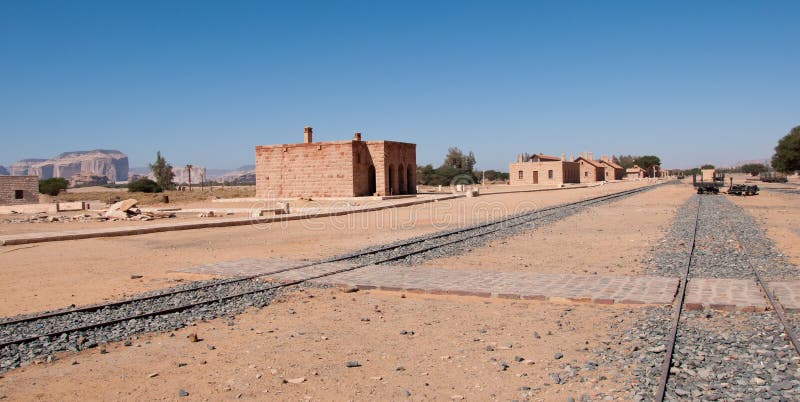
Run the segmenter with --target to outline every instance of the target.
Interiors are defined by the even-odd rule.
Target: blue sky
[[[692,2],[593,1],[585,2],[363,1],[297,2],[107,1],[6,1],[0,2],[0,164],[7,165],[25,157],[51,157],[62,151],[102,148],[119,149],[130,156],[132,166],[145,166],[159,149],[173,165],[192,163],[213,168],[230,168],[252,163],[255,144],[301,142],[303,125],[313,125],[316,140],[349,139],[357,129],[368,139],[387,139],[418,143],[418,162],[439,164],[449,145],[475,151],[479,168],[503,168],[520,152],[619,154],[657,154],[666,167],[686,167],[708,162],[718,164],[769,157],[777,140],[800,122],[800,39],[797,28],[800,1],[714,1]]]

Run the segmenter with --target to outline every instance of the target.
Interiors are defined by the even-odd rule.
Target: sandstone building
[[[39,176],[0,176],[0,205],[39,204]]]
[[[326,197],[383,196],[416,193],[416,144],[388,141],[362,141],[360,133],[356,132],[352,141],[313,142],[313,129],[305,126],[303,143],[255,146],[256,197],[261,198]]]
[[[625,169],[621,166],[614,162],[612,158],[606,156],[602,156],[599,163],[604,166],[605,170],[604,174],[606,181],[618,180],[622,180],[625,173]]]
[[[513,185],[536,184],[549,184],[558,185],[566,183],[580,183],[580,165],[576,162],[568,162],[564,156],[560,157],[544,155],[540,153],[532,156],[526,161],[520,156],[515,163],[509,163],[509,184]]]
[[[605,167],[598,161],[593,159],[592,153],[588,153],[588,155],[581,155],[574,161],[579,163],[580,171],[580,183],[587,183],[601,181],[605,181]]]
[[[635,165],[631,168],[626,169],[626,174],[625,178],[628,179],[641,179],[647,177],[646,171],[642,168],[637,165]]]

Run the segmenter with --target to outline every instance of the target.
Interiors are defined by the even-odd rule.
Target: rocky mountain
[[[9,171],[10,175],[29,175],[32,166],[39,163],[46,161],[46,159],[23,159],[9,166]]]
[[[211,176],[214,180],[221,181],[230,182],[249,181],[252,175],[253,183],[254,180],[255,165],[244,165],[232,171],[222,172],[219,175]]]
[[[189,171],[184,167],[173,167],[173,172],[175,176],[173,181],[178,184],[189,184]],[[191,172],[191,182],[194,184],[198,184],[205,178],[207,181],[206,172],[206,168],[202,166],[197,165],[193,165]]]
[[[42,180],[54,177],[59,177],[70,179],[74,176],[82,175],[107,177],[110,182],[125,181],[128,177],[128,156],[121,152],[116,150],[99,150],[78,151],[62,153],[51,159],[46,160],[38,159],[24,159],[10,166],[11,175],[38,175]]]
[[[198,184],[205,179],[206,181],[211,180],[205,167],[198,165],[193,165],[191,172],[191,180],[192,184]],[[189,180],[189,173],[185,166],[173,166],[172,170],[173,170],[174,177],[173,181],[175,184],[182,185],[188,184]],[[143,167],[134,167],[129,170],[130,178],[128,179],[133,179],[135,177],[146,177],[155,181],[155,177],[152,173],[149,168]]]
[[[9,172],[5,166],[0,165],[0,175],[9,175]]]

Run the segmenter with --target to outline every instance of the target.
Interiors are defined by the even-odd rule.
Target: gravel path
[[[179,312],[140,319],[129,320],[109,327],[71,333],[52,338],[42,337],[37,341],[25,344],[5,346],[0,353],[0,372],[19,367],[22,363],[38,359],[52,359],[53,353],[65,350],[76,351],[98,346],[113,341],[125,340],[141,333],[173,330],[189,325],[193,322],[221,317],[231,317],[250,307],[262,307],[269,304],[273,298],[285,291],[292,291],[291,287],[278,290],[272,290],[244,296],[217,303],[202,305]],[[165,308],[157,301],[147,301],[121,307],[114,314],[125,314],[132,315],[136,310],[145,311]],[[77,326],[70,315],[47,320],[55,328]],[[3,337],[13,338],[25,336],[29,328],[22,326],[4,330]],[[206,300],[206,295],[186,292],[183,297],[193,298],[197,301]],[[256,286],[254,281],[238,283],[240,291],[248,290]],[[109,317],[102,316],[97,318],[104,320]],[[37,333],[43,333],[45,328],[41,328]],[[126,342],[126,346],[130,346],[130,342]]]
[[[797,363],[800,359],[783,332],[775,312],[753,313],[737,313],[683,311],[681,318],[676,347],[666,396],[666,400],[800,400],[800,380]],[[718,278],[755,279],[753,268],[757,269],[766,281],[775,280],[798,279],[798,268],[786,260],[751,216],[721,195],[693,195],[679,212],[665,239],[655,245],[647,272],[654,275],[681,276],[688,260],[691,237],[699,200],[699,224],[694,257],[689,278]],[[651,332],[650,345],[643,349],[652,353],[633,352],[631,359],[640,363],[637,371],[639,382],[634,392],[634,400],[649,400],[655,396],[664,356],[662,345],[666,345],[673,314],[672,309],[650,309],[647,317],[630,330],[628,336],[633,337]],[[797,323],[797,315],[789,315],[790,322]],[[659,322],[662,329],[656,330],[652,324]]]

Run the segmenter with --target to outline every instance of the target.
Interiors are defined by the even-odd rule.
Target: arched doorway
[[[416,192],[416,182],[414,178],[414,170],[412,169],[412,165],[408,165],[407,167],[406,178],[407,187],[406,192],[408,194],[415,194]]]
[[[369,165],[368,170],[368,193],[367,195],[371,196],[375,194],[376,190],[376,173],[374,165]]]
[[[387,190],[387,194],[385,195],[393,195],[394,191],[394,167],[393,165],[389,165],[388,170],[388,181],[386,186]]]
[[[398,185],[397,194],[404,194],[405,192],[405,179],[404,181],[405,171],[404,167],[401,163],[398,167]]]

